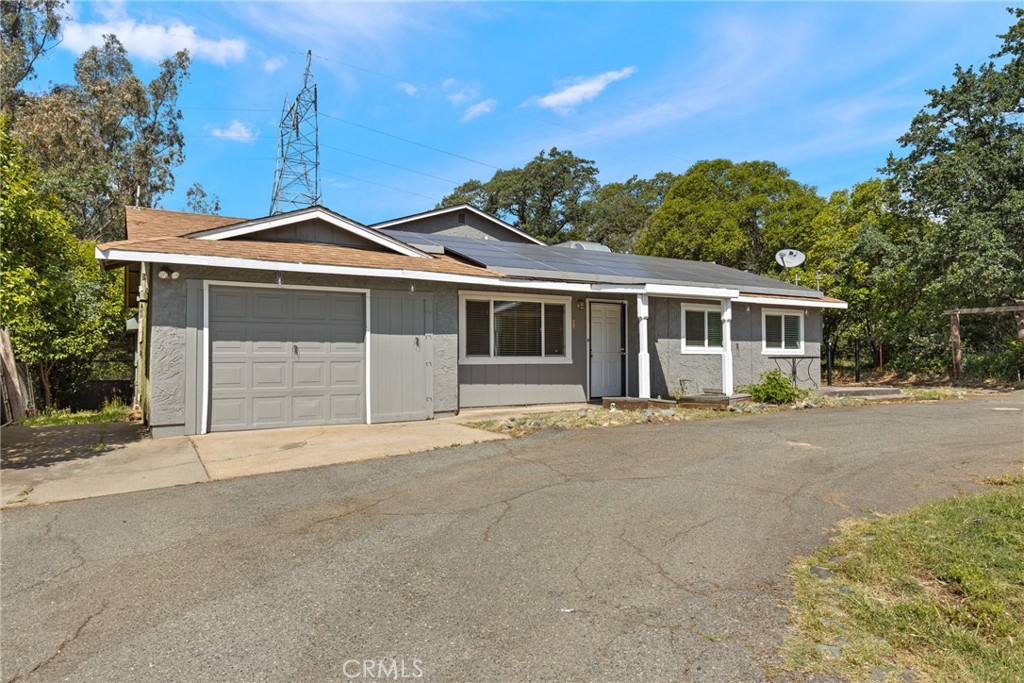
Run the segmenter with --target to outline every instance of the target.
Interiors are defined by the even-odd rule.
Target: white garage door
[[[363,294],[315,291],[225,287],[209,287],[209,320],[211,351],[210,384],[210,431],[222,431],[308,425],[361,423],[365,421],[365,299]]]

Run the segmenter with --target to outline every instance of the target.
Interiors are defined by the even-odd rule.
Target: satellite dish
[[[782,249],[776,253],[775,258],[778,264],[788,269],[798,266],[804,263],[805,259],[805,254],[798,250],[792,249]]]

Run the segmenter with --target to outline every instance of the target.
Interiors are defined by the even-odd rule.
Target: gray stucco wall
[[[152,279],[150,295],[151,339],[148,419],[156,435],[184,433],[187,410],[193,407],[186,405],[188,352],[186,315],[189,311],[186,305],[188,282],[198,283],[205,279],[239,283],[275,283],[277,274],[272,271],[260,271],[180,266],[173,266],[181,275],[177,280]],[[417,292],[434,294],[434,335],[433,342],[435,375],[433,392],[435,413],[453,412],[458,409],[458,318],[457,289],[452,285],[416,281]],[[395,290],[407,290],[410,282],[397,279],[359,278],[305,274],[283,273],[283,284],[300,286]],[[191,311],[195,319],[201,320],[201,311]]]
[[[734,343],[734,384],[738,386],[755,383],[761,374],[778,368],[787,376],[795,376],[798,385],[802,388],[817,388],[820,384],[821,369],[820,354],[822,335],[822,325],[820,309],[803,309],[804,343],[804,352],[798,356],[766,355],[762,353],[762,310],[799,310],[782,307],[767,307],[750,304],[733,304],[732,336]]]
[[[682,301],[678,299],[652,298],[650,303],[649,334],[652,373],[651,384],[652,395],[676,396],[684,392],[681,381],[685,381],[685,393],[700,393],[706,391],[720,391],[722,387],[722,354],[682,354]],[[804,312],[804,352],[798,356],[782,355],[764,355],[762,349],[762,306],[734,303],[732,329],[733,383],[736,387],[756,382],[762,373],[778,368],[787,376],[795,376],[800,388],[816,388],[820,383],[821,314],[818,310],[809,309]],[[717,301],[703,302],[714,305]]]
[[[651,391],[653,396],[676,396],[701,393],[705,391],[720,391],[722,387],[722,353],[702,354],[682,353],[681,331],[682,303],[680,299],[651,298],[648,325],[649,345],[651,357]],[[705,301],[703,305],[718,305],[718,301]]]
[[[464,211],[466,223],[462,224],[458,223],[458,212],[454,211],[443,215],[428,216],[392,226],[392,229],[403,231],[481,239],[486,238],[511,242],[530,243],[528,240],[505,228],[501,227],[471,211]]]

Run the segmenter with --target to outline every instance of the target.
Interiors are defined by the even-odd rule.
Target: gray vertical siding
[[[490,239],[530,244],[529,240],[471,211],[464,211],[466,222],[462,224],[458,223],[458,212],[453,212],[440,215],[428,216],[397,224],[384,229],[390,229],[408,232],[480,239]]]

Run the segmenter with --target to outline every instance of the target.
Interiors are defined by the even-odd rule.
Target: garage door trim
[[[212,280],[204,280],[202,296],[202,333],[203,343],[202,352],[201,397],[201,418],[198,431],[201,435],[209,432],[211,346],[210,333],[210,301],[209,290],[210,286],[221,287],[281,289],[328,292],[360,293],[364,295],[364,357],[365,407],[366,423],[371,424],[370,325],[370,289],[298,285]]]

